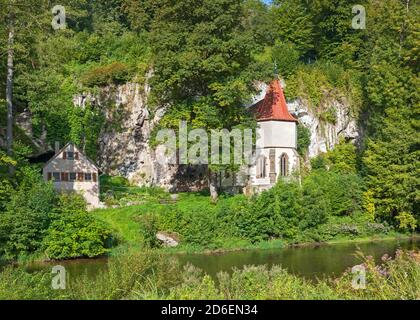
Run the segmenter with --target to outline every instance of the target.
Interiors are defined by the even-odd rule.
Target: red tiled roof
[[[258,102],[250,108],[254,112],[256,116],[257,121],[267,121],[271,120],[282,121],[286,121],[297,122],[297,120],[289,113],[284,94],[281,86],[279,80],[273,80],[270,84],[264,99]]]

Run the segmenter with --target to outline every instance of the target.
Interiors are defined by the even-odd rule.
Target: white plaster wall
[[[266,178],[256,178],[256,165],[253,165],[250,169],[251,182],[253,186],[270,186],[270,159],[269,155],[270,153],[270,149],[275,149],[275,160],[276,182],[280,176],[280,159],[282,154],[285,153],[288,155],[289,164],[288,167],[288,175],[290,176],[294,170],[298,168],[298,161],[299,161],[297,153],[295,149],[289,148],[266,148],[257,150],[257,154],[259,154],[266,157]]]
[[[84,197],[86,201],[90,206],[97,207],[99,206],[99,182],[90,182],[53,182],[55,189],[59,192],[71,192],[73,191],[79,193]]]
[[[297,130],[295,122],[277,121],[264,121],[258,123],[259,127],[257,130],[257,148],[274,148],[278,147],[287,148],[297,148]]]

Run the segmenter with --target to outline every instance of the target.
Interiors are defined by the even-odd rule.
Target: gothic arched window
[[[260,156],[257,161],[257,170],[256,177],[259,178],[265,178],[266,176],[266,157],[264,156]]]
[[[288,159],[288,155],[285,153],[283,153],[280,158],[280,175],[284,177],[287,176],[288,176],[288,165],[289,167]]]

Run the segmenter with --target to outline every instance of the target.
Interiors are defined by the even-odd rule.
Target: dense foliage
[[[56,199],[56,195],[52,185],[45,183],[38,175],[33,172],[27,172],[18,189],[11,194],[9,201],[4,212],[0,213],[0,247],[4,255],[9,258],[28,253],[32,253],[36,251],[40,248],[42,240],[46,233],[46,231],[53,218],[51,214]]]
[[[158,127],[177,127],[179,120],[187,120],[191,127],[210,129],[256,126],[244,107],[254,92],[253,81],[273,78],[274,63],[286,83],[285,94],[289,100],[298,98],[305,102],[320,119],[320,125],[336,122],[334,102],[344,102],[351,106],[351,115],[358,120],[363,134],[358,149],[343,141],[333,150],[312,160],[310,168],[303,168],[302,184],[291,181],[281,182],[273,189],[251,199],[238,196],[214,205],[200,200],[166,206],[153,203],[155,211],[146,206],[142,210],[157,216],[144,222],[149,236],[157,228],[179,233],[186,243],[211,247],[218,247],[228,238],[245,239],[252,242],[277,238],[289,241],[323,240],[342,234],[351,236],[382,232],[391,228],[406,232],[418,230],[420,224],[419,201],[419,95],[418,91],[419,3],[405,0],[312,0],[277,0],[268,5],[256,0],[182,0],[123,0],[107,1],[63,0],[67,15],[67,29],[52,30],[50,1],[25,0],[25,6],[5,5],[6,0],[0,0],[1,7],[8,9],[0,11],[0,246],[4,255],[11,257],[39,251],[46,235],[51,256],[57,257],[100,254],[104,252],[103,243],[109,233],[84,213],[62,214],[62,221],[56,220],[62,206],[49,185],[42,182],[36,168],[25,163],[25,158],[37,152],[36,147],[20,128],[15,124],[15,143],[11,154],[4,154],[6,54],[10,17],[15,14],[14,115],[26,110],[30,112],[33,132],[36,138],[46,135],[48,142],[72,140],[85,150],[90,158],[96,159],[101,131],[108,125],[118,128],[118,123],[106,123],[103,108],[114,108],[95,104],[76,109],[73,104],[73,95],[90,92],[95,95],[103,85],[110,87],[127,82],[151,85],[150,109],[163,108],[167,111]],[[165,198],[159,191],[142,191],[142,200],[126,193],[123,185],[104,196],[110,205],[147,203],[152,197]],[[76,225],[85,246],[65,252],[52,248],[55,241],[66,239]],[[364,5],[368,16],[366,29],[351,29],[353,4]],[[299,152],[304,159],[309,140],[308,131],[299,125]],[[8,175],[8,167],[15,167],[15,175]]]
[[[276,186],[260,195],[250,199],[243,196],[228,197],[215,206],[210,205],[201,198],[192,198],[174,205],[153,209],[158,218],[160,230],[179,232],[183,241],[188,244],[210,247],[224,246],[223,242],[235,239],[247,240],[253,243],[273,239],[281,239],[287,242],[296,242],[330,240],[330,235],[320,228],[325,225],[350,222],[353,226],[365,224],[361,206],[362,202],[362,190],[358,176],[327,172],[318,172],[307,178],[302,186],[295,182],[279,182]],[[347,217],[346,222],[335,218],[336,217]],[[354,235],[361,236],[362,232]]]
[[[216,205],[209,202],[207,194],[191,193],[179,194],[176,200],[172,200],[167,193],[133,187],[126,187],[129,192],[115,194],[112,203],[119,208],[97,210],[92,214],[111,225],[120,236],[120,242],[132,247],[141,244],[146,248],[156,247],[160,245],[155,236],[158,231],[173,235],[181,244],[180,250],[193,250],[247,247],[275,246],[293,243],[311,242],[363,238],[374,236],[391,236],[407,230],[375,219],[371,192],[367,191],[362,179],[355,172],[353,158],[336,159],[333,151],[321,160],[324,165],[308,174],[301,180],[280,181],[271,189],[253,197],[247,197],[243,195],[222,195]],[[347,144],[338,148],[347,149]],[[330,170],[326,169],[326,162]]]

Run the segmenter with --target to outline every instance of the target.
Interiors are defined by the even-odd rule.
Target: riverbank
[[[353,241],[376,241],[382,239],[392,239],[412,236],[398,231],[394,227],[385,223],[375,222],[360,210],[344,216],[327,215],[315,223],[310,219],[320,219],[312,216],[304,218],[311,223],[311,227],[306,227],[307,223],[299,218],[300,210],[289,212],[282,199],[275,207],[269,209],[271,196],[265,193],[256,199],[250,199],[240,195],[222,195],[216,205],[209,202],[209,196],[197,193],[178,194],[175,201],[164,200],[167,194],[145,189],[144,193],[135,195],[142,204],[92,211],[93,216],[109,225],[117,239],[118,247],[111,250],[111,256],[118,255],[120,251],[135,250],[160,247],[155,235],[159,231],[174,235],[179,244],[176,248],[159,248],[166,252],[218,254],[219,253],[252,249],[273,249],[291,246],[306,246]]]
[[[366,268],[367,286],[365,290],[355,290],[352,286],[353,274],[341,267],[339,273],[326,278],[318,277],[316,282],[294,273],[293,264],[309,269],[324,267],[318,265],[317,261],[323,261],[325,265],[336,270],[335,262],[344,263],[348,266],[354,265],[355,261],[346,261],[349,253],[332,250],[325,252],[318,250],[306,250],[306,248],[289,248],[297,254],[287,259],[289,255],[286,251],[279,258],[286,263],[277,264],[270,252],[266,257],[270,263],[261,263],[259,256],[252,255],[248,257],[253,264],[246,263],[239,267],[231,268],[231,272],[218,272],[216,276],[203,269],[196,263],[190,264],[181,263],[156,250],[125,254],[107,261],[98,260],[102,267],[89,270],[84,269],[76,271],[71,264],[62,264],[70,276],[65,290],[51,290],[51,267],[46,267],[36,270],[29,271],[22,266],[6,267],[0,274],[0,299],[75,299],[79,300],[104,299],[182,299],[257,299],[361,299],[384,300],[391,299],[416,300],[420,298],[418,289],[420,285],[420,256],[418,252],[406,251],[399,251],[390,258],[380,259],[381,252],[373,259],[366,256],[360,261]],[[237,264],[238,256],[234,255],[230,261]],[[313,258],[312,253],[322,254],[322,258]],[[219,261],[215,260],[211,264],[220,267]],[[203,261],[203,265],[208,266],[210,261]],[[312,254],[306,257],[298,252]],[[92,259],[86,261],[91,265]],[[218,259],[223,257],[213,256]]]
[[[395,233],[388,235],[377,235],[369,237],[363,237],[351,239],[338,239],[321,242],[288,243],[279,239],[266,241],[260,243],[234,247],[229,247],[213,249],[208,249],[197,247],[163,248],[159,249],[164,252],[184,254],[194,254],[198,253],[211,255],[216,254],[221,254],[229,252],[252,250],[256,249],[261,250],[277,249],[288,248],[315,247],[339,244],[362,243],[386,241],[405,240],[413,240],[420,239],[420,234],[413,234],[409,235],[400,233]]]
[[[270,251],[278,249],[299,248],[317,248],[337,245],[356,244],[362,244],[398,241],[420,240],[420,234],[407,235],[397,234],[350,239],[340,239],[323,242],[309,242],[296,244],[292,244],[279,240],[273,240],[255,244],[250,244],[241,246],[210,249],[195,247],[187,247],[183,246],[176,248],[160,248],[153,250],[162,254],[177,255],[196,255],[213,256],[252,251]],[[15,261],[6,261],[0,260],[0,266],[4,266],[11,264],[16,266],[21,265],[33,265],[47,263],[81,261],[90,261],[94,262],[100,260],[111,258],[117,258],[129,254],[135,254],[146,250],[138,246],[134,246],[126,244],[122,244],[112,249],[108,255],[91,258],[84,257],[54,261],[48,260],[41,254],[37,254],[21,257]]]
[[[281,201],[274,208],[266,209],[272,198],[266,199],[267,192],[256,199],[250,199],[240,195],[222,195],[216,205],[209,202],[209,196],[197,193],[179,194],[176,201],[169,201],[167,192],[146,188],[135,193],[136,199],[141,199],[141,204],[96,210],[88,214],[96,221],[107,227],[112,237],[111,241],[107,241],[109,251],[106,256],[115,257],[130,252],[138,252],[150,248],[169,253],[198,253],[212,255],[238,251],[258,249],[277,249],[291,247],[319,246],[331,244],[401,239],[420,236],[397,232],[395,228],[385,223],[374,222],[360,211],[344,216],[331,215],[309,228],[304,227],[295,212],[288,212],[287,208],[276,208],[285,205]],[[172,248],[162,247],[156,237],[158,230],[177,235],[179,246]],[[19,257],[18,262],[22,263],[46,260],[45,255],[41,252]],[[249,206],[256,206],[254,210],[249,210]],[[291,217],[283,216],[287,212]]]

